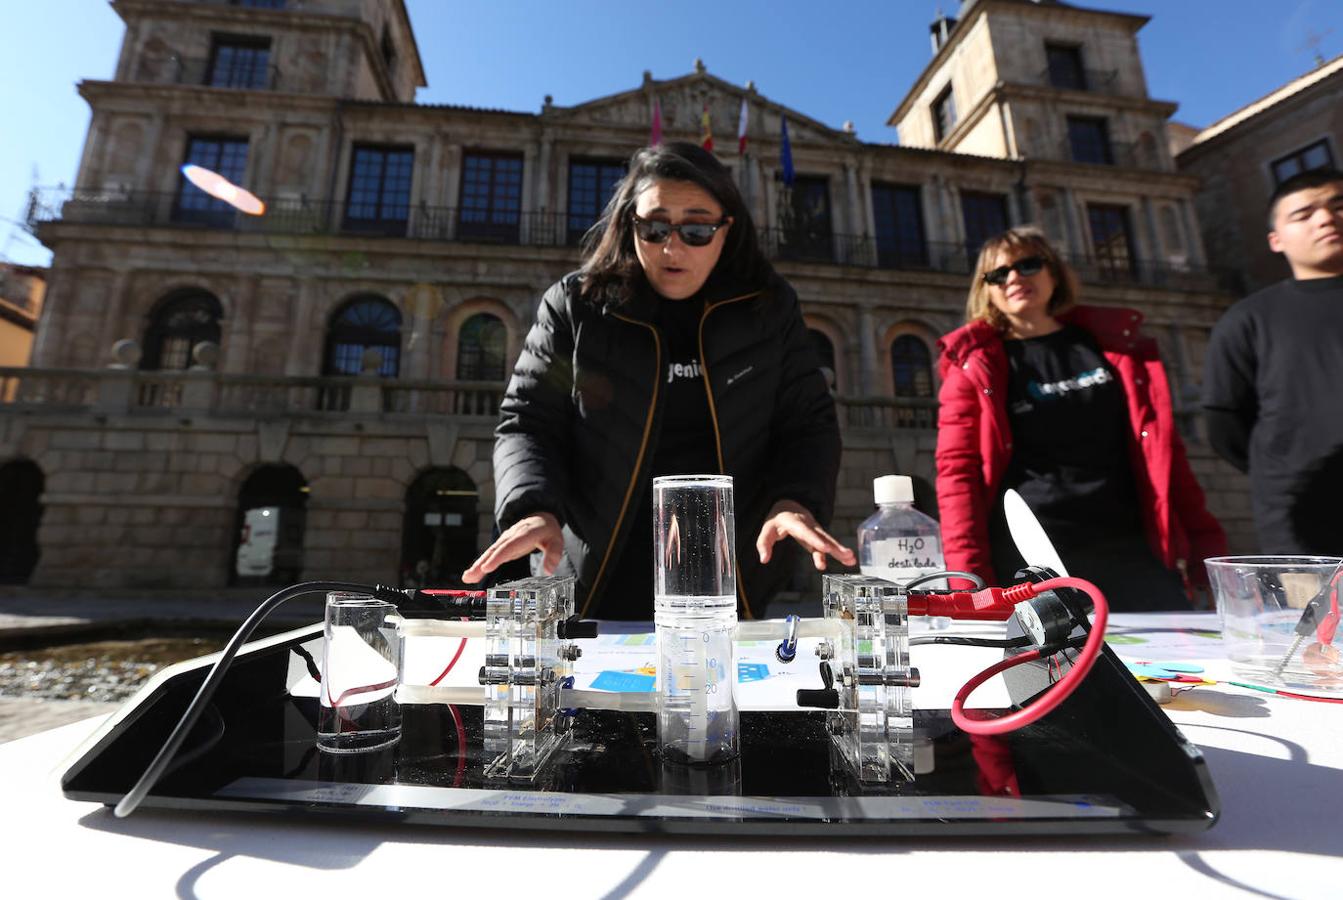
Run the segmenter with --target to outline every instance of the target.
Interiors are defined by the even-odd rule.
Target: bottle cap
[[[875,478],[873,484],[874,498],[877,505],[901,502],[913,502],[914,498],[912,481],[911,477],[902,475],[886,475]]]

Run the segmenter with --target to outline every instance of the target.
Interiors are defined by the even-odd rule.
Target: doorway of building
[[[42,512],[40,498],[44,489],[44,476],[39,466],[28,460],[15,460],[0,466],[0,584],[22,584],[28,581],[40,555],[37,534]]]
[[[402,586],[444,588],[463,587],[460,576],[477,556],[478,504],[479,495],[476,485],[464,471],[454,467],[429,469],[418,476],[407,490],[400,575]]]
[[[303,570],[303,550],[308,484],[299,470],[290,465],[263,465],[253,472],[240,487],[229,573],[230,584],[243,585],[289,585],[299,581]]]

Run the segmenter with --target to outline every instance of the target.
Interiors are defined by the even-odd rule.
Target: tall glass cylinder
[[[672,762],[707,764],[728,761],[739,754],[738,713],[733,690],[736,678],[733,640],[736,627],[735,524],[732,478],[716,474],[655,477],[653,491],[655,625],[657,638],[658,741],[663,759]]]

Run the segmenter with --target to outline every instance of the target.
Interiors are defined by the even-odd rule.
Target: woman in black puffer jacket
[[[832,511],[841,448],[836,414],[793,291],[763,258],[752,222],[730,172],[710,153],[692,143],[672,143],[640,150],[587,241],[582,268],[546,291],[503,400],[494,453],[495,511],[501,535],[462,576],[474,584],[503,563],[539,550],[534,569],[576,575],[581,614],[610,619],[650,619],[652,612],[651,481],[657,475],[719,473],[734,476],[741,614],[757,613],[790,572],[773,547],[782,537],[793,537],[823,570],[827,554],[851,566],[854,554],[823,531]]]

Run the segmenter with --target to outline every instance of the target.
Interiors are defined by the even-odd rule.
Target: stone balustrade
[[[69,412],[84,411],[101,415],[125,414],[146,415],[186,412],[223,416],[355,414],[496,417],[504,385],[497,382],[462,382],[388,379],[366,376],[328,377],[302,377],[223,373],[206,370],[148,371],[116,366],[98,370],[0,367],[0,410]]]

